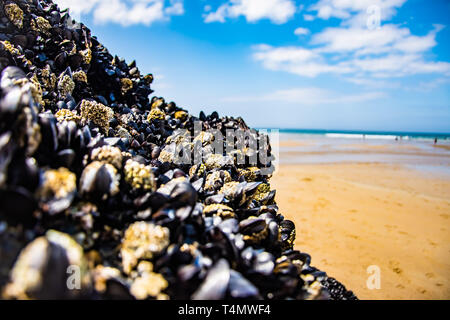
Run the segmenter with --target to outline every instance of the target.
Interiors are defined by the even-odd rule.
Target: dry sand
[[[335,164],[282,164],[272,180],[272,185],[277,191],[277,200],[281,213],[295,222],[297,229],[296,249],[309,253],[312,257],[312,265],[324,270],[331,276],[335,277],[356,293],[360,299],[450,299],[450,178],[436,175],[431,176],[396,164],[358,163],[353,164],[337,163]],[[378,265],[381,271],[381,289],[368,290],[366,283],[368,277],[367,266]]]

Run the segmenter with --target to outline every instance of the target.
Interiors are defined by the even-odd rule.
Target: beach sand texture
[[[272,180],[272,185],[277,191],[277,202],[283,215],[295,222],[297,229],[296,249],[309,253],[312,257],[312,265],[327,271],[328,275],[336,278],[356,293],[360,299],[450,299],[450,176],[416,170],[399,163],[350,163],[343,163],[307,164],[283,163],[284,154],[281,149],[281,165]],[[381,288],[371,290],[367,288],[366,282],[369,276],[366,269],[372,265],[377,265],[381,272]],[[359,152],[374,150],[371,146],[358,145]],[[381,150],[389,149],[393,145],[388,145]]]

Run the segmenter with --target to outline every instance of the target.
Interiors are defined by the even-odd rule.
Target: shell
[[[125,272],[130,273],[132,269],[136,266],[139,259],[151,259],[155,255],[159,254],[169,245],[169,229],[146,222],[136,222],[128,227],[125,233],[121,248],[122,264]]]

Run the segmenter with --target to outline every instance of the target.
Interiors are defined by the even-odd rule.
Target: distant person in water
[[[437,136],[434,140],[434,144],[437,144],[438,138],[437,140]]]

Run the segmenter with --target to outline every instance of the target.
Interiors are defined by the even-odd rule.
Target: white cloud
[[[429,92],[443,85],[450,83],[450,79],[446,78],[438,78],[431,81],[424,82],[420,82],[418,85],[413,88],[408,88],[408,90],[418,90],[424,92]]]
[[[314,20],[314,16],[309,14],[304,14],[303,17],[304,20],[307,21],[312,21]]]
[[[340,93],[316,87],[300,87],[298,88],[294,88],[283,90],[278,90],[264,95],[254,96],[228,97],[222,100],[225,102],[242,102],[272,101],[288,103],[293,103],[303,105],[311,105],[334,104],[339,105],[353,103],[360,103],[380,99],[386,97],[385,93],[373,91],[371,92],[364,92],[353,94],[348,94]]]
[[[437,43],[435,39],[437,33],[445,27],[442,25],[435,25],[433,30],[427,35],[423,37],[419,37],[414,35],[410,35],[402,39],[394,45],[395,49],[406,52],[423,52],[428,50],[434,47]]]
[[[254,48],[253,58],[269,70],[282,71],[308,77],[315,77],[321,74],[333,74],[344,75],[348,78],[395,78],[418,74],[438,74],[450,76],[450,63],[441,61],[429,61],[428,52],[437,45],[436,34],[445,27],[437,24],[427,35],[419,36],[412,34],[409,28],[387,23],[383,24],[378,28],[371,30],[363,23],[355,23],[361,13],[367,14],[365,10],[369,5],[377,4],[383,8],[385,17],[392,17],[398,8],[403,4],[405,0],[321,0],[308,10],[317,11],[317,17],[323,19],[334,17],[342,19],[341,24],[336,27],[330,27],[312,35],[309,43],[305,46],[288,46],[274,47],[267,45],[261,45]],[[307,32],[301,28],[294,33],[303,34]]]
[[[226,18],[228,14],[228,8],[226,5],[222,5],[216,10],[218,11],[207,13],[209,14],[204,15],[204,21],[205,23],[218,22],[224,23]]]
[[[307,77],[315,77],[321,74],[337,74],[374,77],[375,78],[392,78],[401,77],[409,75],[434,73],[441,74],[450,75],[450,63],[446,62],[433,62],[424,60],[423,55],[415,53],[409,54],[390,54],[379,57],[370,56],[362,57],[353,56],[346,59],[341,59],[336,62],[332,59],[328,59],[320,53],[321,50],[308,49],[301,47],[280,47],[261,46],[253,53],[253,58],[261,63],[267,69],[275,71],[283,71]]]
[[[275,71],[283,71],[309,77],[314,77],[322,73],[347,73],[353,71],[346,66],[342,65],[334,65],[328,64],[321,59],[321,56],[312,50],[300,47],[278,47],[278,48],[265,45],[256,47],[256,51],[253,56],[254,59],[261,62],[265,68]]]
[[[345,78],[345,80],[351,83],[362,86],[374,89],[387,89],[385,88],[393,89],[397,89],[402,87],[401,83],[399,82],[382,80],[378,79],[363,78],[353,77],[348,77],[350,78]]]
[[[384,26],[374,30],[370,30],[366,28],[328,28],[312,37],[311,45],[322,45],[321,50],[328,52],[342,52],[360,50],[375,50],[391,44],[409,34],[409,30],[405,28],[399,28],[393,25],[384,25]]]
[[[426,51],[432,48],[437,44],[435,40],[436,34],[444,27],[438,25],[425,36],[416,36],[411,34],[409,28],[401,28],[396,25],[390,24],[386,24],[377,29],[371,30],[367,28],[356,27],[348,28],[346,27],[328,28],[314,36],[311,42],[312,45],[322,45],[321,50],[324,52],[354,52],[358,55],[371,54],[376,54],[396,51],[409,53]]]
[[[290,0],[229,0],[227,2],[219,6],[217,10],[204,15],[204,20],[206,23],[215,22],[219,22],[223,23],[228,18],[236,18],[240,16],[244,16],[248,22],[255,22],[262,19],[268,19],[274,23],[281,24],[286,22],[291,19],[297,10],[294,0]]]
[[[302,35],[308,35],[310,33],[309,29],[300,27],[296,29],[295,28],[294,34],[299,36]]]
[[[171,3],[172,4],[165,9],[165,13],[168,15],[182,15],[185,13],[184,9],[184,5],[183,1],[174,1],[172,0]]]
[[[276,64],[285,62],[298,63],[308,62],[319,57],[311,50],[306,49],[299,47],[280,47],[278,48],[265,45],[261,46],[257,47],[259,51],[254,54],[254,58],[261,61],[265,63],[270,63],[276,65]]]
[[[101,23],[114,22],[126,26],[136,24],[140,24],[149,25],[157,21],[163,21],[168,20],[171,16],[184,14],[184,9],[183,0],[95,0],[54,0],[62,8],[69,8],[71,15],[78,17],[83,14],[93,13],[94,21]]]
[[[318,18],[327,20],[333,17],[345,20],[345,24],[355,26],[362,26],[366,25],[369,14],[367,13],[368,8],[377,8],[377,13],[379,12],[381,21],[389,20],[391,18],[396,14],[396,10],[404,4],[407,0],[321,0],[308,8],[308,11],[315,12]]]

